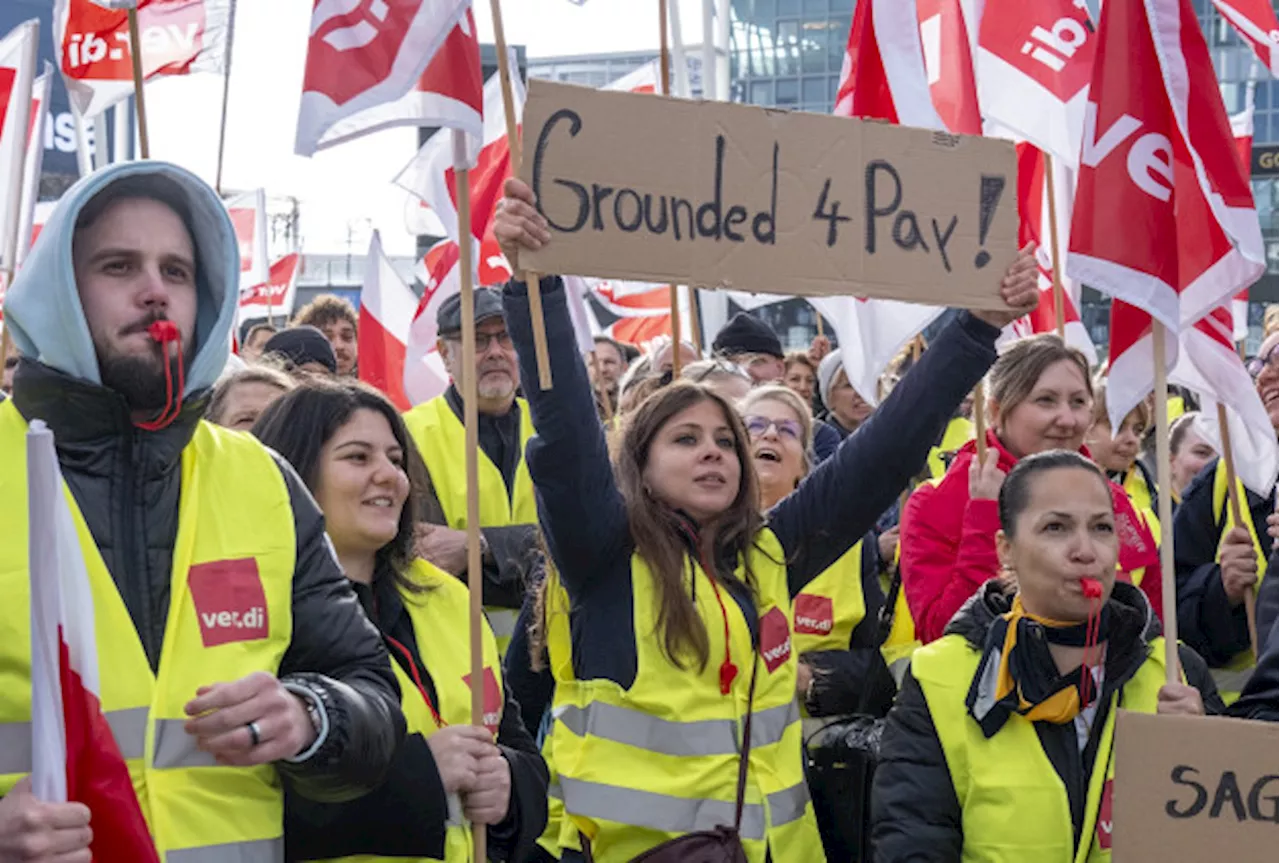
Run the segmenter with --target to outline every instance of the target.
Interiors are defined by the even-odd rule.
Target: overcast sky
[[[403,227],[407,194],[390,183],[416,149],[416,129],[385,130],[305,159],[292,154],[311,4],[289,0],[241,0],[238,6],[231,78],[224,189],[266,188],[268,196],[296,196],[301,202],[304,251],[346,253],[350,227],[353,253],[366,252],[370,227],[379,228],[388,254],[413,254],[413,238]],[[564,0],[506,0],[502,9],[508,44],[525,46],[529,57],[658,49],[658,0],[588,0],[582,7]],[[162,80],[148,86],[147,95],[152,157],[182,163],[212,181],[215,171],[222,78],[208,75]],[[685,44],[701,43],[701,0],[678,0]],[[480,0],[474,8],[481,42],[494,41],[489,2]]]

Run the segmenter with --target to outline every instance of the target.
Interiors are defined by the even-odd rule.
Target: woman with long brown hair
[[[854,545],[919,467],[957,405],[992,363],[998,328],[1038,300],[1033,261],[1025,252],[1005,276],[1000,290],[1010,310],[960,315],[870,421],[766,514],[762,514],[748,436],[739,417],[724,400],[700,385],[681,381],[655,392],[626,420],[613,465],[594,412],[585,368],[575,350],[562,281],[550,276],[540,284],[554,389],[529,388],[536,434],[526,456],[538,495],[540,521],[566,603],[547,617],[548,641],[556,683],[552,753],[566,812],[598,863],[622,863],[673,840],[714,841],[735,827],[748,860],[805,863],[824,859],[802,768],[801,733],[795,697],[797,665],[788,627],[792,597]],[[494,229],[509,259],[550,240],[528,185],[509,179]],[[536,379],[527,286],[513,280],[503,297],[524,380]]]

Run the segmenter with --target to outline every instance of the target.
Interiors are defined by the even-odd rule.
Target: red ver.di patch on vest
[[[188,584],[201,630],[204,647],[212,647],[232,642],[248,641],[266,638],[268,634],[268,618],[267,605],[256,560],[252,557],[232,560],[213,561],[191,566],[188,572]]]
[[[491,733],[496,734],[500,723],[502,712],[502,695],[492,668],[485,666],[483,673],[483,724]],[[470,689],[471,674],[463,675],[464,682]]]
[[[1112,846],[1113,825],[1112,812],[1112,795],[1113,779],[1107,779],[1104,784],[1097,821],[1096,834],[1097,843],[1100,850],[1110,850]]]
[[[760,636],[761,652],[766,664],[767,669],[771,673],[788,660],[791,654],[791,645],[789,624],[786,615],[776,606],[760,618]]]
[[[797,634],[826,635],[831,634],[834,619],[832,598],[808,594],[799,594],[794,600],[794,610],[795,630]]]

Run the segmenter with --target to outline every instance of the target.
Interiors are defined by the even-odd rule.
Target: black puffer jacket
[[[16,372],[13,395],[14,404],[27,420],[43,419],[54,433],[61,470],[122,597],[153,670],[158,667],[168,613],[172,561],[178,523],[182,451],[191,438],[207,403],[203,393],[187,398],[177,421],[159,432],[142,432],[133,425],[126,403],[117,393],[23,358]],[[314,501],[291,467],[277,459],[290,494],[296,526],[297,548],[293,588],[293,633],[278,674],[284,679],[294,674],[326,692],[331,728],[328,740],[314,756],[301,764],[276,764],[298,793],[320,800],[345,800],[365,793],[379,783],[405,731],[398,689],[382,640],[363,613],[325,538],[323,519]]]
[[[938,735],[924,695],[918,683],[909,673],[885,728],[872,796],[872,841],[876,863],[948,863],[961,860],[964,841],[961,810]],[[1117,583],[1108,605],[1111,619],[1100,708],[1094,720],[1090,741],[1082,756],[1079,750],[1074,723],[1060,724],[1041,722],[1034,724],[1043,749],[1067,790],[1076,842],[1082,827],[1089,774],[1112,693],[1129,681],[1148,658],[1152,640],[1161,633],[1160,625],[1141,591],[1129,584]],[[994,582],[988,582],[964,605],[948,625],[944,633],[963,635],[976,650],[981,650],[988,630],[997,617],[1008,611],[1010,601]],[[1207,714],[1220,713],[1224,708],[1204,661],[1191,649],[1179,644],[1179,655],[1187,681],[1201,692]]]

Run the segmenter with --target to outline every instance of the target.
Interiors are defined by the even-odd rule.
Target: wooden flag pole
[[[464,412],[467,543],[467,565],[469,597],[471,724],[483,727],[484,687],[482,634],[483,616],[482,606],[483,576],[480,541],[480,519],[478,489],[478,416],[476,366],[475,300],[471,266],[472,244],[470,212],[469,179],[463,134],[454,130],[454,163],[458,178],[457,208],[459,225],[460,289],[462,328],[462,393]],[[473,824],[474,860],[486,861],[486,832],[483,824]]]
[[[149,140],[145,102],[142,58],[141,54],[142,48],[136,8],[129,8],[127,13],[130,41],[130,51],[135,92],[140,158],[149,159]]]
[[[501,10],[501,0],[490,0],[491,16],[493,24],[509,149],[511,177],[519,176],[522,152],[511,81],[511,74]],[[540,388],[545,391],[551,389],[553,385],[543,311],[539,275],[531,270],[516,273],[516,278],[526,282]]]
[[[975,430],[976,457],[981,465],[985,460],[987,451],[986,430],[986,406],[985,381],[980,381],[974,389],[973,418]]]
[[[221,107],[218,145],[215,178],[215,190],[220,196],[222,193],[222,185],[228,113],[230,76],[231,76],[233,44],[236,8],[236,0],[231,0],[228,13],[227,32],[225,44],[224,78]],[[268,322],[270,322],[270,312],[268,312]],[[268,293],[268,305],[271,297]]]
[[[697,295],[697,289],[690,284],[687,288],[687,295],[689,310],[691,335],[695,352],[700,359],[703,355],[703,339]]]
[[[1181,674],[1177,651],[1177,598],[1174,574],[1174,545],[1172,541],[1173,520],[1171,490],[1172,481],[1170,456],[1167,371],[1165,365],[1166,327],[1153,318],[1152,327],[1155,379],[1156,444],[1158,506],[1157,515],[1167,538],[1160,545],[1163,618],[1166,657],[1166,675],[1168,684],[1179,683]]]
[[[660,39],[659,72],[659,92],[665,96],[670,95],[670,51],[668,35],[668,0],[658,0]],[[672,339],[672,378],[679,378],[681,370],[681,361],[679,347],[681,339],[681,317],[679,307],[679,287],[672,283],[669,287],[669,298]]]
[[[1052,157],[1048,152],[1043,153],[1046,189],[1048,201],[1048,210],[1050,241],[1050,250],[1052,257],[1053,285],[1053,293],[1055,308],[1055,322],[1057,335],[1065,341],[1065,322],[1064,291],[1058,234],[1056,204],[1055,184]]]
[[[1219,401],[1217,407],[1217,415],[1223,452],[1222,457],[1225,466],[1227,487],[1227,498],[1232,519],[1236,526],[1245,526],[1242,516],[1243,509],[1237,491],[1237,476],[1234,463],[1234,456],[1225,403]],[[1245,591],[1245,605],[1250,642],[1255,662],[1258,656],[1258,641],[1255,614],[1255,592],[1252,587]],[[1258,573],[1260,579],[1263,573]]]
[[[824,337],[824,323],[822,314],[815,309],[816,317],[816,331],[818,337]]]

